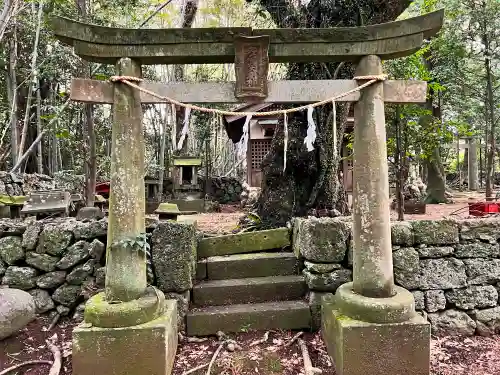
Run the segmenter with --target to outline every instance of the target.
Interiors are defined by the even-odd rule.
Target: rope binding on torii
[[[224,116],[245,116],[246,118],[243,128],[243,133],[238,146],[238,152],[242,158],[246,156],[249,137],[249,128],[251,117],[265,117],[278,115],[282,115],[284,119],[284,165],[283,172],[286,168],[288,137],[288,114],[307,110],[308,129],[304,142],[309,152],[314,150],[313,145],[316,139],[316,127],[312,116],[314,108],[331,102],[333,109],[334,152],[337,153],[337,138],[336,113],[335,101],[339,99],[361,90],[375,83],[387,80],[388,76],[385,73],[380,75],[374,75],[356,76],[352,79],[359,81],[368,81],[355,88],[327,99],[314,103],[287,109],[264,112],[236,112],[204,107],[192,104],[180,102],[167,96],[163,96],[142,87],[137,84],[143,82],[142,78],[131,76],[110,76],[109,81],[113,83],[123,83],[142,92],[169,103],[173,106],[177,106],[185,108],[186,112],[182,133],[177,146],[180,149],[188,132],[189,124],[189,117],[192,110]]]
[[[238,112],[228,111],[212,108],[203,107],[187,103],[183,103],[167,96],[163,96],[142,87],[132,82],[143,82],[142,78],[130,76],[111,76],[108,81],[115,83],[120,82],[137,89],[147,94],[175,105],[193,110],[225,116],[241,116],[264,117],[276,115],[280,115],[303,111],[310,107],[314,108],[326,104],[330,103],[356,92],[377,82],[384,81],[389,77],[385,74],[380,75],[376,75],[356,76],[352,79],[360,81],[367,81],[358,87],[324,100],[310,104],[288,109],[270,111],[266,112]]]

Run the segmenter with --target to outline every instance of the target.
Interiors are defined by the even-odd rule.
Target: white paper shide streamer
[[[185,109],[184,122],[183,127],[180,138],[179,139],[177,147],[178,150],[181,150],[183,146],[185,138],[189,131],[189,125],[191,110],[191,108],[186,107]]]
[[[176,111],[176,106],[173,104],[171,104],[170,107],[170,118],[172,126],[172,130],[171,135],[173,140],[177,139],[176,126],[176,118],[177,120]],[[175,151],[177,150],[177,144],[174,142],[172,142],[172,150]]]
[[[306,109],[308,110],[307,117],[308,123],[307,134],[304,140],[304,142],[306,145],[308,151],[310,152],[314,150],[314,146],[313,145],[316,139],[316,126],[313,119],[313,113],[314,109],[311,105]]]
[[[246,157],[247,150],[248,146],[249,134],[249,129],[250,121],[252,117],[251,115],[247,115],[246,118],[243,128],[243,132],[242,136],[238,145],[238,153],[240,157],[241,158]]]
[[[288,113],[284,112],[284,162],[283,171],[285,171],[287,162],[287,154],[288,136],[288,119],[287,114]]]
[[[336,114],[336,104],[334,100],[332,100],[333,112],[333,130],[333,141],[334,155],[338,154],[337,153],[337,133]]]

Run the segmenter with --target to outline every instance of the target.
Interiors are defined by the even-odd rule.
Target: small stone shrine
[[[203,190],[201,185],[198,181],[198,171],[202,164],[202,159],[192,156],[184,156],[180,157],[175,157],[173,161],[173,193],[174,199],[168,201],[177,205],[180,211],[188,211],[205,212],[205,201],[203,198]]]

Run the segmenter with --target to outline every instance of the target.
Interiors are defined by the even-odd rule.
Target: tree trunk
[[[446,176],[442,162],[440,146],[437,144],[431,154],[431,155],[425,162],[427,174],[427,195],[425,199],[425,203],[430,204],[445,203],[447,202],[446,193]],[[428,97],[424,107],[429,113],[421,117],[420,120],[424,128],[428,128],[435,119],[442,121],[441,102],[439,92],[436,93],[430,86],[429,88]],[[427,52],[424,58],[424,63],[426,66],[428,71],[431,72],[433,68],[430,52]]]
[[[18,159],[20,159],[23,154],[24,150],[25,142],[28,135],[28,129],[31,118],[31,107],[34,89],[36,89],[34,77],[36,76],[37,62],[40,34],[42,23],[43,7],[44,3],[43,1],[38,4],[37,21],[37,26],[36,30],[31,63],[30,72],[31,75],[28,84],[27,97],[25,113],[24,120],[19,147],[18,154]],[[33,10],[35,5],[33,2]]]
[[[307,122],[306,113],[299,113],[289,117],[288,126],[288,135],[287,166],[283,172],[284,153],[283,126],[278,127],[273,139],[271,150],[262,163],[263,176],[261,193],[255,208],[262,221],[262,227],[271,227],[282,226],[294,216],[303,216],[316,209],[330,209],[335,208],[343,214],[348,214],[347,195],[339,175],[340,153],[350,104],[337,104],[337,153],[334,155],[331,107],[315,110],[315,121],[317,128],[317,138],[312,152],[307,152],[303,141],[306,134]],[[287,0],[259,0],[260,5],[268,11],[278,27],[287,28],[295,28],[302,27],[313,28],[339,26],[354,26],[381,23],[393,20],[409,5],[410,1],[402,0],[392,2],[366,1],[361,4],[356,2],[327,2],[320,0],[312,0],[308,4],[297,7]],[[290,64],[287,78],[296,80],[307,79],[323,79],[352,78],[354,71],[352,64],[317,64]]]
[[[183,28],[191,28],[198,10],[199,0],[186,0],[185,6],[182,10],[181,15],[182,13],[181,26]],[[180,108],[182,109],[176,112],[175,120],[176,138],[172,139],[175,141],[175,148],[178,154],[185,154],[187,150],[188,139],[190,135],[188,134],[185,138],[181,148],[177,150],[177,146],[183,129],[185,113],[184,108]],[[178,82],[184,81],[184,65],[174,65],[174,80]]]
[[[11,131],[11,157],[12,165],[15,165],[17,161],[19,136],[18,129],[17,104],[18,99],[17,90],[17,37],[17,31],[15,26],[12,31],[11,39],[9,37],[9,60],[7,76],[7,93],[9,104],[10,127]]]
[[[495,159],[496,141],[496,131],[495,108],[495,103],[493,93],[493,87],[492,80],[493,80],[491,68],[490,51],[490,46],[488,36],[484,34],[483,38],[483,42],[485,49],[485,55],[484,60],[486,76],[486,115],[487,123],[489,123],[489,148],[487,154],[486,177],[486,198],[490,200],[493,196],[493,190],[494,180],[493,176]]]
[[[446,192],[445,183],[445,177],[442,172],[442,165],[441,160],[440,151],[437,146],[433,151],[432,156],[426,161],[427,169],[427,196],[424,203],[431,204],[446,203],[447,200],[445,192]]]
[[[89,103],[84,104],[83,119],[83,131],[86,154],[84,161],[85,189],[85,200],[87,207],[93,207],[95,199],[95,192],[97,169],[96,162],[97,158],[96,151],[96,139],[94,127],[94,121],[93,104]],[[82,20],[85,21],[88,19],[88,15],[87,0],[76,0],[77,7]],[[91,73],[90,64],[86,61],[82,61],[82,70],[84,74],[84,77],[90,77]]]
[[[19,0],[5,0],[3,4],[2,9],[0,13],[0,43],[2,40],[5,32],[12,17],[14,17],[20,2]]]
[[[38,84],[36,95],[36,102],[37,134],[40,134],[42,131],[42,120],[41,115],[42,117],[41,108],[42,104],[41,93],[40,82],[38,76],[35,74],[34,78],[37,80]],[[43,157],[42,142],[39,142],[37,146],[37,156],[36,154],[37,172],[43,175]]]
[[[164,120],[160,129],[161,132],[160,137],[160,142],[159,165],[159,182],[157,196],[158,202],[161,203],[162,201],[164,187],[165,161],[166,142],[166,138],[169,120],[173,117],[169,113],[171,108],[168,104],[165,109],[165,116]]]
[[[53,176],[57,171],[58,173],[58,157],[59,151],[58,142],[57,138],[55,134],[52,134],[50,138],[50,169]]]
[[[97,174],[96,155],[96,140],[94,128],[93,104],[84,104],[84,129],[85,139],[87,140],[88,160],[86,160],[84,164],[85,168],[86,183],[85,196],[87,207],[93,207],[95,199],[95,190]],[[87,68],[90,68],[86,62]],[[90,69],[86,70],[90,73]]]
[[[476,138],[469,138],[468,167],[468,184],[469,190],[474,191],[478,190],[478,163],[477,156],[477,142]]]
[[[401,110],[399,104],[396,108],[395,118],[396,136],[396,148],[395,152],[396,172],[396,193],[397,201],[398,221],[404,221],[404,196],[403,192],[404,184],[405,178],[404,180],[403,167],[404,169],[403,161],[404,153],[402,147],[402,131],[401,127],[402,123],[400,114]]]

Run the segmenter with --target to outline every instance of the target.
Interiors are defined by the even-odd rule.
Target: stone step
[[[280,228],[270,230],[251,232],[207,238],[201,240],[198,247],[198,258],[205,258],[215,256],[248,253],[277,249],[281,249],[290,245],[290,234],[288,228]]]
[[[272,301],[279,301],[299,299],[305,296],[307,289],[303,276],[299,275],[294,275],[290,276],[277,276],[223,280],[205,281],[200,283],[193,288],[193,304],[196,306],[214,306],[247,303],[258,303]]]
[[[210,257],[205,260],[198,263],[198,267],[206,267],[206,271],[199,270],[198,275],[203,275],[210,280],[235,279],[274,276],[282,276],[298,274],[298,262],[296,257],[293,253],[283,252],[270,253],[266,252],[265,253],[239,254],[224,256],[218,256]]]
[[[187,335],[192,336],[202,336],[211,335],[221,331],[228,333],[233,332],[240,332],[250,330],[289,329],[306,329],[310,328],[311,316],[310,309],[307,303],[300,300],[290,301],[272,302],[252,304],[242,304],[226,306],[215,306],[204,308],[191,310],[187,315]]]

